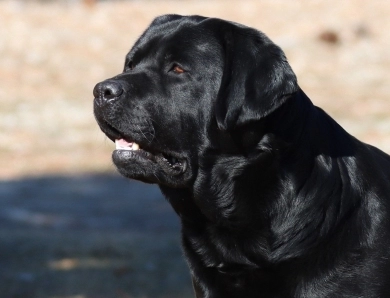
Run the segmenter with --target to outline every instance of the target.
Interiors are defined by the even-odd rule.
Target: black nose
[[[113,99],[117,98],[123,93],[123,89],[121,84],[119,82],[112,80],[107,80],[99,83],[94,87],[93,94],[96,100],[101,104],[103,104]]]

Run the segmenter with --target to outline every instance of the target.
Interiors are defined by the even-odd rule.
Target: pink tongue
[[[128,147],[132,147],[132,144],[134,143],[130,143],[123,139],[121,139],[117,140],[119,139],[115,140],[116,145],[123,148]]]

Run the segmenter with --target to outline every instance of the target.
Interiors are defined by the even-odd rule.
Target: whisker
[[[152,140],[149,140],[148,138],[142,130],[138,124],[136,124],[137,127],[139,131],[143,136],[149,143],[150,145],[151,141],[152,143],[153,137]]]
[[[158,177],[154,172],[153,175],[155,177],[159,183],[161,183],[160,179]]]
[[[149,132],[152,137],[151,141],[153,141],[155,138],[155,129],[153,124],[154,120],[152,118],[148,118],[147,121],[149,125],[149,126],[151,129],[151,131]]]

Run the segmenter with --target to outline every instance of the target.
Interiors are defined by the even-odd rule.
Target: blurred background
[[[171,0],[95,1],[91,0],[45,1],[18,1],[2,0],[0,7],[0,297],[102,298],[121,297],[160,297],[181,298],[192,297],[190,280],[180,247],[178,219],[156,187],[124,179],[117,175],[110,159],[114,145],[99,131],[92,114],[92,89],[97,82],[121,72],[125,54],[155,16],[167,13],[196,14],[224,18],[258,28],[284,49],[301,87],[315,103],[330,114],[353,135],[390,153],[390,2],[379,0],[330,1],[248,0]]]

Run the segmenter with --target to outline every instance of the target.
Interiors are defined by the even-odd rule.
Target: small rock
[[[325,30],[318,35],[318,39],[323,42],[330,44],[337,44],[340,42],[340,38],[338,33],[336,31],[330,30]]]
[[[358,25],[357,25],[354,31],[357,37],[362,38],[366,38],[370,36],[371,34],[371,33],[368,27],[364,24],[360,24]]]

